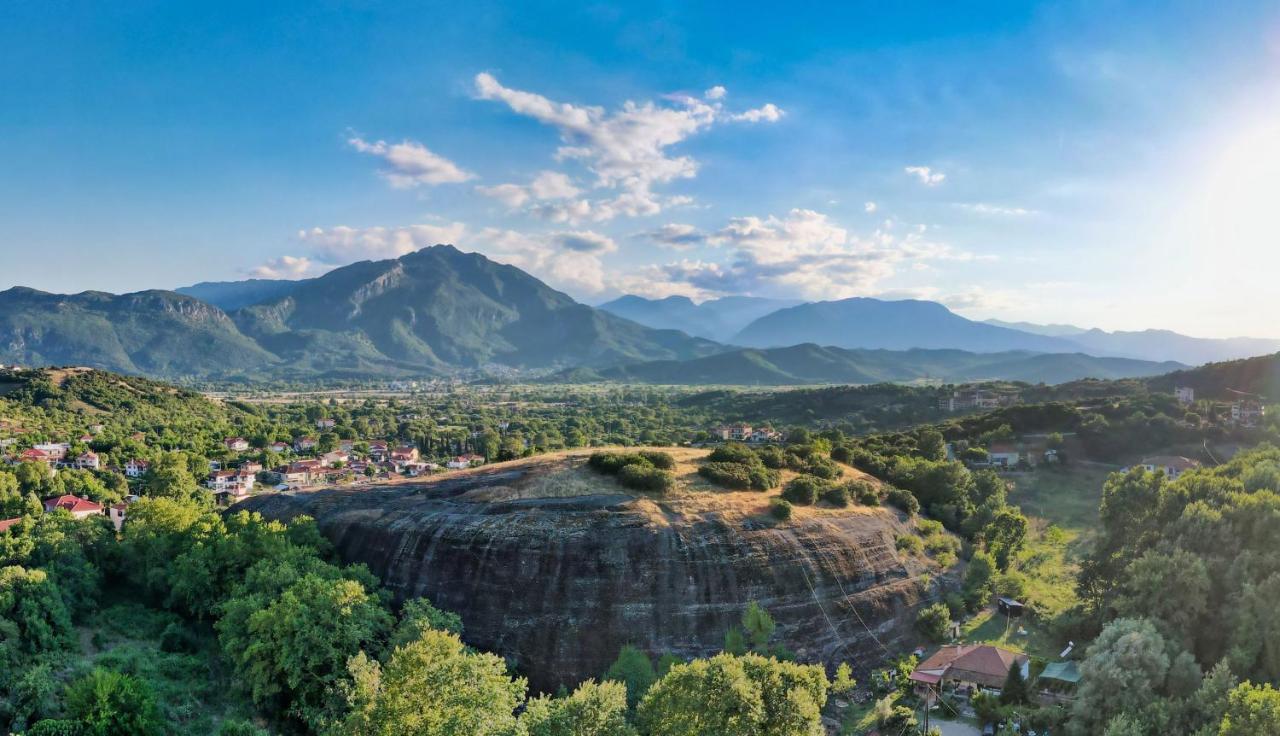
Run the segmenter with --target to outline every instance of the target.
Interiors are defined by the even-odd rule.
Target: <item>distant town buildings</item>
[[[1170,480],[1175,479],[1184,473],[1199,467],[1201,463],[1195,460],[1181,456],[1163,455],[1146,457],[1131,467],[1140,467],[1149,472],[1163,472]]]
[[[1174,393],[1177,401],[1183,404],[1195,404],[1195,390],[1191,387],[1181,386],[1175,388]]]

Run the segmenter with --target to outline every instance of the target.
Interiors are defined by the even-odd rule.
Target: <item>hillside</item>
[[[51,294],[17,286],[0,293],[0,362],[27,365],[82,365],[120,372],[164,376],[228,376],[267,370],[276,365],[280,359],[240,332],[225,311],[194,298],[166,291],[147,291],[121,295],[93,292],[70,295]]]
[[[1003,380],[1056,384],[1085,378],[1114,379],[1156,375],[1185,367],[1176,363],[1157,363],[1117,358],[1097,358],[1080,354],[1033,354],[1025,352],[977,353],[955,350],[851,350],[807,344],[781,348],[740,350],[684,361],[657,361],[620,366],[593,372],[573,371],[557,377],[565,381],[602,380],[655,384],[787,385],[837,383],[907,382],[924,379],[935,379],[952,382]]]
[[[672,330],[654,330],[579,303],[515,267],[496,263],[478,254],[462,252],[442,244],[392,260],[359,262],[299,285],[288,296],[237,311],[233,316],[244,332],[281,357],[316,371],[421,370],[436,371],[496,364],[525,368],[577,365],[601,366],[628,360],[695,357],[721,349],[716,344]]]
[[[121,295],[94,292],[61,296],[18,287],[0,293],[0,363],[31,365],[79,365],[161,377],[237,378],[382,377],[443,373],[492,365],[542,369],[575,365],[600,366],[654,359],[687,359],[722,350],[718,344],[673,330],[655,330],[579,303],[519,269],[447,246],[435,246],[392,260],[354,263],[313,280],[290,282],[288,293],[229,313],[194,297],[160,290]],[[285,288],[277,281],[237,290],[225,284],[190,287],[228,302],[253,298],[249,292]]]
[[[1152,390],[1168,392],[1179,386],[1195,388],[1197,398],[1238,399],[1241,393],[1256,395],[1272,401],[1280,401],[1280,353],[1251,358],[1208,364],[1197,368],[1175,372],[1150,379],[1148,384]]]
[[[249,279],[244,281],[202,282],[185,287],[175,288],[175,292],[199,299],[226,311],[231,311],[263,302],[277,299],[287,295],[308,280],[258,279]]]
[[[914,300],[889,301],[858,297],[836,301],[809,303],[773,312],[752,322],[733,338],[732,343],[753,347],[773,347],[808,342],[846,348],[905,350],[913,348],[965,350],[975,352],[999,352],[1013,350],[1044,352],[1076,352],[1079,348],[1068,339],[1028,333],[966,319],[933,302]]]

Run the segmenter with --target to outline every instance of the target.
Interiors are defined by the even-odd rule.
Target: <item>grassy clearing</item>
[[[990,644],[1009,650],[1045,658],[1052,661],[1057,659],[1060,649],[1043,624],[1031,617],[1009,620],[991,607],[978,613],[966,622],[961,628],[961,641],[972,644]],[[1026,635],[1018,632],[1020,628],[1026,631]]]
[[[1083,533],[1092,531],[1097,526],[1099,505],[1102,497],[1102,488],[1107,476],[1119,468],[1110,466],[1076,463],[1063,468],[1042,468],[1034,472],[1014,477],[1015,487],[1009,498],[1010,503],[1020,506],[1025,514],[1045,519],[1069,532]]]

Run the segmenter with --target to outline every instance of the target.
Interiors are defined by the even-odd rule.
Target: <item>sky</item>
[[[1274,2],[690,3],[61,2],[0,3],[0,290],[18,284],[55,292],[129,291],[253,277],[303,278],[358,260],[388,258],[443,241],[518,266],[592,305],[625,293],[705,299],[734,294],[818,300],[862,296],[936,299],[968,317],[1067,323],[1107,329],[1166,328],[1200,336],[1280,336],[1280,230],[1280,5]]]

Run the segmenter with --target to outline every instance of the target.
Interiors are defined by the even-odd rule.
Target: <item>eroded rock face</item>
[[[911,626],[922,596],[919,576],[926,571],[923,563],[898,558],[893,535],[904,531],[893,510],[860,508],[809,514],[777,526],[758,515],[733,511],[687,511],[678,501],[657,503],[621,493],[532,498],[492,490],[520,487],[528,470],[482,473],[420,486],[255,497],[239,505],[278,520],[309,513],[346,561],[366,563],[400,599],[421,596],[461,615],[468,644],[503,655],[530,679],[531,689],[546,691],[601,675],[624,644],[633,644],[655,655],[667,651],[686,658],[714,654],[751,600],[761,603],[779,623],[775,638],[807,661],[848,661],[863,669],[914,643]]]

